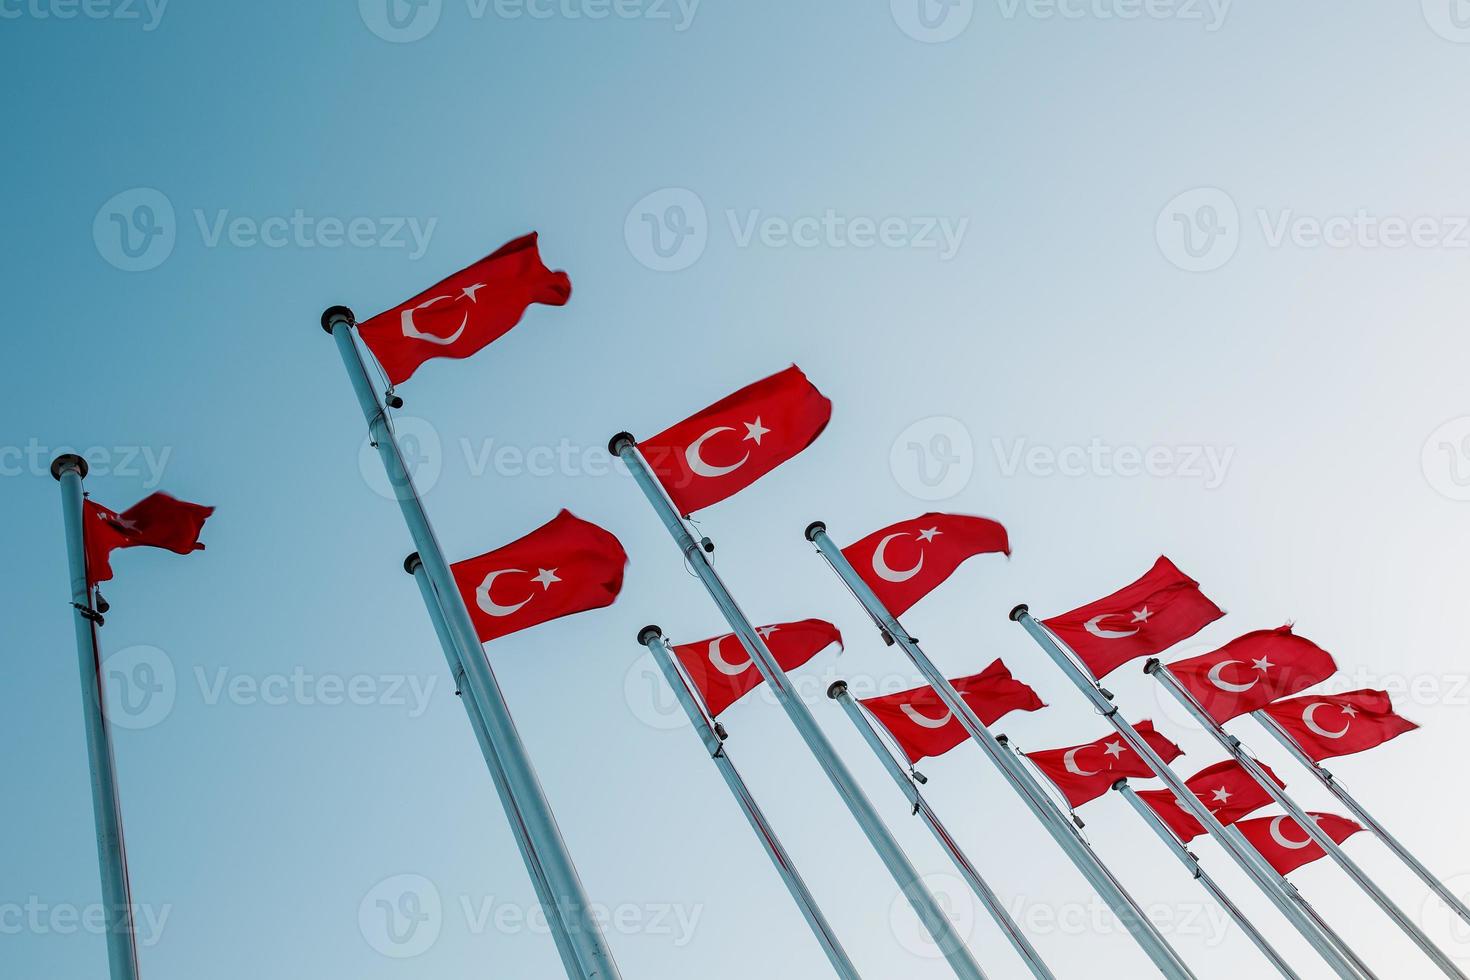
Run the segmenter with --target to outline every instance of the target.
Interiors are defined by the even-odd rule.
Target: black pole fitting
[[[1029,608],[1027,604],[1022,603],[1015,606],[1009,613],[1009,619],[1014,622],[1019,622],[1021,616],[1029,613]]]
[[[618,433],[611,438],[608,445],[608,449],[611,455],[615,457],[621,457],[623,451],[628,448],[636,445],[636,441],[631,433],[624,431]]]
[[[638,642],[642,645],[646,646],[650,644],[652,640],[663,637],[662,629],[656,625],[648,625],[641,629],[638,634]]]
[[[421,558],[418,552],[415,551],[407,556],[403,563],[404,571],[411,576],[416,574],[417,570],[422,564]]]
[[[835,700],[839,697],[847,692],[848,686],[845,680],[837,680],[830,685],[827,691],[827,696],[831,699]]]
[[[340,305],[335,305],[325,310],[321,316],[321,324],[324,331],[331,335],[333,329],[333,325],[336,321],[344,319],[350,325],[356,325],[355,316],[350,308]]]
[[[50,469],[51,475],[60,482],[63,468],[70,466],[76,469],[80,478],[85,479],[89,471],[88,465],[84,458],[74,453],[66,453],[56,457],[51,464]]]

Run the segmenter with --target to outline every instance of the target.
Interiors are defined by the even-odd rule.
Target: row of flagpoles
[[[1367,828],[1467,924],[1470,909],[1323,768],[1323,760],[1375,747],[1416,726],[1396,715],[1383,692],[1296,696],[1337,671],[1331,655],[1287,627],[1249,632],[1216,651],[1165,665],[1158,656],[1224,615],[1196,583],[1163,557],[1138,581],[1078,609],[1038,621],[1023,604],[1010,614],[1115,733],[1094,743],[1024,753],[989,728],[1010,711],[1046,707],[1000,660],[972,677],[946,678],[898,619],[976,555],[1010,552],[1006,528],[986,518],[931,513],[876,531],[844,548],[816,521],[805,535],[872,620],[884,641],[902,651],[926,682],[913,690],[857,701],[840,680],[828,692],[876,755],[1033,977],[1055,976],[922,793],[918,762],[972,740],[1165,977],[1184,980],[1195,975],[1079,830],[1075,809],[1116,790],[1282,977],[1300,976],[1206,870],[1189,844],[1208,835],[1340,978],[1374,980],[1376,974],[1286,877],[1305,863],[1328,856],[1447,977],[1466,976],[1341,848],[1348,836]],[[415,580],[569,978],[621,976],[482,644],[556,618],[610,605],[620,593],[627,556],[615,535],[566,511],[514,543],[452,564],[438,542],[392,427],[397,388],[431,358],[467,358],[512,328],[532,303],[563,305],[570,296],[570,280],[542,264],[535,234],[523,237],[360,326],[345,306],[323,313],[416,549],[403,566]],[[620,432],[610,443],[732,632],[694,643],[673,645],[655,625],[639,634],[838,976],[857,979],[858,971],[726,750],[720,713],[762,683],[770,690],[958,978],[987,976],[786,675],[842,639],[833,625],[816,619],[756,627],[713,566],[714,543],[691,529],[690,515],[738,493],[812,444],[828,423],[832,405],[796,366],[744,388],[647,440]],[[108,608],[97,587],[111,577],[111,551],[141,545],[191,553],[212,510],[158,493],[117,514],[84,497],[85,461],[66,455],[52,465],[61,489],[113,980],[138,978],[120,807],[103,698],[98,632]],[[1148,722],[1130,723],[1101,681],[1114,670],[1144,658],[1151,674],[1218,743],[1227,758],[1185,780],[1170,766],[1181,751]],[[1353,817],[1306,812],[1224,726],[1245,714],[1254,717]],[[362,345],[382,370],[388,387],[376,388]],[[1164,789],[1134,791],[1129,778],[1158,778]],[[1246,818],[1273,802],[1282,815]]]

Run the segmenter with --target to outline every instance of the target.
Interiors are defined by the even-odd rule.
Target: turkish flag
[[[1216,722],[1221,723],[1263,707],[1280,698],[1297,693],[1330,677],[1337,669],[1331,655],[1310,641],[1295,635],[1290,625],[1271,630],[1261,630],[1247,633],[1215,651],[1168,665],[1170,671]]]
[[[1179,570],[1167,557],[1160,557],[1145,575],[1111,595],[1041,622],[1071,648],[1098,679],[1133,659],[1155,655],[1189,637],[1224,614],[1199,588],[1198,583]]]
[[[1277,872],[1283,875],[1325,856],[1325,852],[1290,815],[1246,819],[1236,824],[1237,829]],[[1309,812],[1308,814],[1334,842],[1340,844],[1365,828],[1351,820],[1334,814]]]
[[[378,360],[393,385],[406,381],[425,361],[440,357],[460,359],[470,357],[515,327],[531,304],[566,305],[572,286],[566,272],[548,270],[540,256],[534,231],[505,245],[497,251],[445,279],[403,303],[367,320],[359,326],[359,335]]]
[[[986,553],[1010,554],[1007,532],[1000,523],[985,518],[953,514],[927,513],[921,516],[876,531],[842,550],[844,556],[893,616],[900,616],[926,595],[945,581],[969,558]]]
[[[1118,779],[1125,777],[1147,778],[1156,775],[1145,760],[1130,749],[1122,737],[1116,734],[1090,743],[1063,748],[1026,753],[1027,757],[1057,786],[1074,809],[1105,794]],[[1155,730],[1151,721],[1142,721],[1135,729],[1165,762],[1169,763],[1184,753],[1180,748]]]
[[[1271,797],[1237,761],[1227,760],[1208,767],[1186,780],[1186,785],[1214,815],[1221,824],[1230,825],[1273,801]],[[1150,806],[1182,842],[1187,842],[1205,833],[1205,828],[1175,797],[1171,790],[1138,791],[1137,796]],[[1267,767],[1261,765],[1282,788],[1286,785]]]
[[[637,445],[679,511],[686,515],[730,497],[811,445],[825,428],[831,416],[831,403],[795,365],[746,387]]]
[[[88,581],[92,585],[112,579],[110,555],[113,550],[139,546],[157,547],[179,554],[187,554],[206,548],[198,539],[204,524],[216,508],[183,501],[161,492],[155,492],[120,514],[87,499],[83,505],[83,529]]]
[[[968,739],[970,735],[932,687],[927,685],[894,694],[859,701],[893,736],[902,748],[911,763],[947,752]],[[987,727],[1011,711],[1035,711],[1047,706],[1031,687],[1015,679],[1001,660],[996,660],[980,673],[950,681],[961,697]]]
[[[482,643],[564,616],[610,605],[621,591],[627,557],[618,539],[605,529],[562,510],[555,518],[533,532],[501,548],[451,565],[452,573]]]
[[[1360,690],[1333,696],[1309,696],[1276,702],[1261,709],[1287,732],[1307,756],[1315,761],[1362,752],[1420,727],[1395,713],[1388,693],[1377,690]]]
[[[732,633],[692,643],[678,645],[671,648],[698,689],[711,716],[716,716],[763,682],[763,678],[736,635]],[[836,627],[818,618],[761,627],[757,630],[782,670],[794,670],[834,643],[841,647],[842,639]]]

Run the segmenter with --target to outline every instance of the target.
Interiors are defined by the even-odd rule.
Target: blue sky
[[[100,976],[104,941],[67,921],[99,898],[56,485],[44,470],[60,449],[90,450],[96,499],[121,507],[157,488],[219,507],[198,555],[122,554],[103,640],[118,678],[150,665],[166,689],[115,741],[136,898],[163,926],[141,953],[147,978],[558,976],[553,943],[528,915],[532,892],[414,587],[399,565],[412,546],[380,479],[338,357],[316,321],[328,304],[376,313],[532,228],[575,291],[469,362],[433,362],[402,388],[431,514],[452,560],[505,544],[566,508],[617,533],[632,561],[617,605],[498,641],[487,649],[591,896],[615,916],[611,944],[626,977],[820,976],[828,968],[713,769],[641,657],[636,630],[655,621],[676,641],[714,635],[723,625],[635,488],[602,451],[614,431],[648,434],[793,361],[834,401],[833,424],[810,451],[701,518],[723,574],[756,620],[830,619],[849,642],[797,672],[812,709],[914,860],[967,913],[947,863],[824,689],[834,678],[891,691],[918,683],[800,536],[819,517],[840,543],[931,508],[985,515],[1007,524],[1015,557],[975,560],[904,619],[942,669],[959,676],[1001,657],[1052,706],[997,725],[1026,749],[1091,741],[1106,729],[1005,613],[1019,600],[1053,613],[1112,591],[1166,552],[1229,612],[1178,655],[1289,620],[1338,657],[1337,688],[1389,686],[1424,730],[1331,768],[1432,867],[1470,892],[1458,757],[1470,734],[1463,598],[1470,586],[1470,401],[1464,387],[1469,138],[1460,122],[1470,61],[1470,12],[1445,0],[1372,8],[1024,0],[918,6],[570,0],[385,4],[0,3],[8,200],[0,237],[12,357],[0,446],[7,560],[0,592],[10,673],[0,698],[8,805],[0,809],[0,934],[9,977]],[[865,976],[941,977],[887,877],[776,705],[757,694],[727,712],[731,751]],[[1060,975],[1147,969],[1128,937],[1095,922],[1095,898],[972,746],[925,764],[930,799]],[[1120,800],[1086,807],[1087,834],[1203,977],[1236,976],[1255,955]],[[1388,976],[1431,976],[1432,966],[1326,862],[1293,875],[1312,902]],[[1470,963],[1470,942],[1378,844],[1361,834],[1346,847],[1437,940]],[[407,883],[440,901],[434,938],[412,959],[384,955],[375,899]],[[1186,749],[1186,774],[1219,759],[1218,751],[1131,666],[1108,680],[1130,717],[1151,717]],[[1322,975],[1301,942],[1207,840],[1199,857],[1307,976]],[[1330,802],[1249,720],[1232,726],[1315,809]],[[993,925],[977,917],[971,945],[994,977],[1022,975]]]

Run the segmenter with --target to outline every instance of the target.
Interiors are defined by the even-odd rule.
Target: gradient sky
[[[198,555],[120,554],[103,642],[120,679],[146,664],[163,690],[115,741],[135,899],[164,925],[140,953],[146,979],[558,977],[553,942],[526,917],[532,890],[403,558],[410,549],[334,349],[317,324],[328,304],[377,313],[529,229],[575,286],[566,309],[534,308],[522,326],[473,360],[429,364],[401,390],[431,514],[451,560],[496,548],[568,508],[618,534],[632,559],[619,603],[495,642],[487,649],[592,899],[616,914],[609,941],[627,979],[831,975],[779,880],[634,639],[645,622],[690,641],[725,629],[629,478],[606,466],[612,432],[653,433],[744,384],[796,362],[835,403],[832,426],[806,454],[701,517],[723,575],[757,621],[830,618],[848,639],[795,674],[812,710],[909,853],[952,903],[993,977],[1023,972],[826,691],[833,678],[891,691],[918,683],[800,536],[819,517],[840,543],[931,508],[991,516],[1008,525],[1015,557],[976,559],[904,619],[942,669],[960,676],[1000,656],[1052,706],[996,725],[1027,749],[1093,740],[1107,729],[1005,613],[1018,601],[1055,613],[1114,590],[1166,552],[1230,613],[1170,656],[1288,621],[1338,657],[1337,689],[1388,685],[1423,731],[1330,767],[1428,864],[1470,894],[1464,765],[1470,717],[1464,596],[1470,592],[1470,335],[1467,330],[1470,11],[1461,0],[1375,6],[1163,3],[1006,0],[919,9],[916,0],[843,4],[433,0],[390,21],[385,2],[207,4],[0,0],[7,201],[0,236],[11,366],[0,435],[5,553],[0,612],[9,671],[0,692],[0,973],[23,980],[103,976],[103,938],[66,924],[100,896],[53,454],[91,449],[93,496],[119,508],[158,488],[218,507]],[[729,748],[865,977],[944,977],[888,877],[777,706],[757,693],[728,711]],[[972,745],[925,764],[930,800],[1062,976],[1143,976],[1148,964]],[[1086,833],[1202,977],[1265,975],[1266,965],[1120,800],[1085,807]],[[1326,861],[1292,878],[1384,977],[1438,975],[1398,931]],[[1346,850],[1470,970],[1470,940],[1383,847],[1361,834]],[[1108,678],[1128,716],[1152,719],[1185,748],[1186,775],[1222,756],[1134,665]],[[1199,857],[1307,977],[1326,975],[1304,944],[1209,841]],[[409,884],[440,902],[416,957],[388,957],[375,901]],[[1247,719],[1231,727],[1316,810],[1327,796]],[[1157,450],[1153,474],[1128,471],[1129,451]]]

